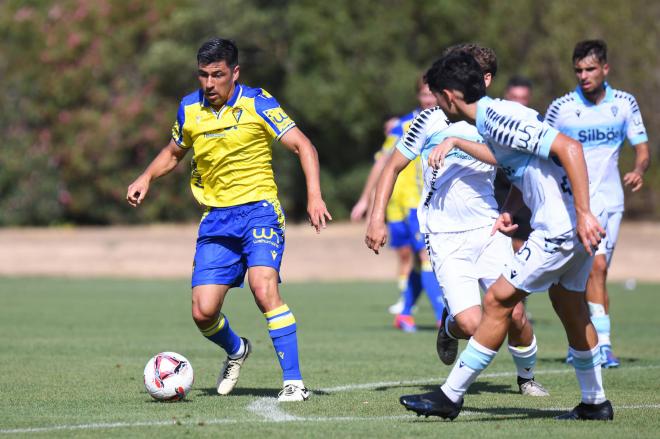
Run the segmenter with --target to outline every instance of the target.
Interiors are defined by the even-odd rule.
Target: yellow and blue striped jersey
[[[261,200],[277,199],[277,191],[272,168],[272,141],[279,138],[296,125],[283,110],[276,99],[263,89],[250,87],[237,83],[233,95],[220,110],[215,110],[204,97],[203,90],[199,89],[182,99],[172,131],[172,137],[178,146],[185,149],[193,148],[191,183],[192,193],[200,204],[210,207],[228,207]]]
[[[421,196],[421,168],[419,158],[417,158],[400,172],[395,184],[392,195],[386,209],[386,213],[387,221],[391,222],[402,221],[406,219],[410,209],[416,209],[419,204]],[[381,154],[391,154],[395,146],[407,131],[415,117],[419,113],[418,109],[403,116],[402,116],[386,138],[377,156]]]

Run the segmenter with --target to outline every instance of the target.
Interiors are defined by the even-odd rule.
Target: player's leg
[[[419,273],[414,270],[414,262],[415,256],[410,245],[409,233],[405,221],[391,221],[387,223],[389,239],[389,246],[395,250],[397,254],[398,264],[398,283],[400,294],[400,300],[394,305],[390,307],[390,311],[395,311],[394,327],[405,332],[416,332],[416,325],[413,316],[413,308],[421,291],[421,280],[419,277]]]
[[[605,396],[602,379],[601,368],[601,359],[597,335],[590,318],[588,309],[581,292],[569,291],[561,285],[553,285],[549,291],[552,304],[565,329],[569,344],[569,349],[573,358],[573,364],[582,395],[582,401],[575,409],[568,413],[559,417],[559,419],[588,419],[605,420],[612,419],[613,414],[611,405]]]
[[[467,346],[461,354],[459,360],[453,368],[446,381],[438,391],[420,395],[408,395],[400,397],[400,402],[408,409],[423,415],[434,415],[452,419],[458,415],[463,405],[463,397],[469,387],[479,375],[492,361],[506,336],[514,306],[528,294],[517,289],[502,276],[489,288],[484,298],[482,319],[474,335],[469,341]]]
[[[535,371],[537,355],[537,345],[531,323],[527,318],[523,301],[517,304],[512,311],[511,324],[507,332],[508,340],[508,351],[512,355],[517,371],[517,383],[520,393],[527,396],[548,396],[549,394],[545,388],[535,380]],[[496,234],[488,238],[487,242],[480,254],[477,265],[482,287],[487,290],[503,271],[505,267],[514,257],[512,250],[512,239],[500,233]]]
[[[241,262],[240,239],[234,236],[234,231],[224,226],[233,214],[233,209],[213,209],[201,220],[194,261],[194,266],[192,278],[192,316],[201,333],[210,341],[224,349],[227,356],[221,367],[216,386],[219,394],[226,395],[232,391],[238,379],[241,368],[250,351],[250,345],[247,339],[239,337],[230,326],[228,317],[220,311],[229,288],[241,285],[246,266]]]
[[[449,365],[454,363],[458,349],[458,339],[466,339],[473,334],[481,318],[481,298],[477,276],[475,271],[472,244],[470,237],[474,232],[442,233],[426,234],[429,258],[435,271],[438,283],[442,286],[443,298],[445,305],[436,341],[436,348],[438,356],[444,364]]]
[[[607,287],[607,275],[609,266],[617,240],[622,213],[609,213],[606,224],[606,236],[601,243],[597,251],[587,285],[586,297],[592,321],[598,334],[600,348],[602,353],[603,368],[618,367],[620,363],[617,357],[612,352],[610,335],[611,331],[611,325],[609,311],[609,297]]]
[[[278,399],[282,401],[303,401],[309,397],[309,392],[304,386],[299,364],[296,320],[288,306],[283,301],[279,293],[279,271],[284,250],[284,237],[283,216],[278,201],[274,200],[255,203],[254,207],[249,213],[246,232],[243,239],[243,254],[248,267],[248,281],[256,303],[266,319],[269,334],[282,371],[283,387]]]
[[[606,399],[602,381],[601,366],[601,355],[598,343],[598,336],[590,318],[588,306],[584,297],[586,284],[593,265],[593,257],[589,256],[575,237],[573,250],[569,260],[568,268],[549,289],[551,301],[556,312],[560,318],[565,329],[569,344],[569,351],[573,358],[573,364],[580,387],[582,396],[582,402],[571,411],[557,419],[578,420],[613,420],[613,410],[610,402]]]

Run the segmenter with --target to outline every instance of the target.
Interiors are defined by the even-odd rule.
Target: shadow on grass
[[[276,398],[281,390],[280,388],[259,388],[237,387],[231,392],[231,396],[245,396],[268,397]],[[214,396],[218,396],[216,388],[206,388],[197,390],[200,395]],[[319,390],[312,390],[314,396],[327,396],[329,393]]]
[[[624,369],[626,365],[631,365],[640,361],[640,358],[626,357],[618,357],[622,365],[618,367],[624,367]],[[566,357],[561,357],[557,358],[542,358],[541,361],[546,362],[564,364],[568,367],[572,367],[572,365],[566,363]]]
[[[470,388],[468,392],[469,395],[478,395],[484,393],[507,394],[519,394],[512,386],[514,385],[502,384],[494,384],[487,382],[475,382]],[[411,385],[409,384],[401,384],[399,385],[394,385],[375,387],[373,391],[386,391],[399,388],[400,389],[419,389],[419,391],[410,391],[405,394],[419,393],[423,393],[435,391],[439,388],[438,384]]]
[[[462,411],[464,414],[459,416],[457,420],[463,422],[500,422],[508,420],[550,419],[552,419],[567,412],[565,410],[545,409],[540,409],[516,407],[508,408],[504,407],[492,408],[487,408],[464,406]],[[447,420],[437,417],[432,416],[427,419],[412,418],[411,422],[427,422],[432,419],[441,422],[447,422]],[[485,415],[494,416],[491,418],[480,418],[475,419],[474,415],[480,416]],[[464,412],[469,412],[469,415]]]

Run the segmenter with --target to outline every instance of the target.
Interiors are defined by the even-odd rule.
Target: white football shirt
[[[631,94],[612,88],[605,83],[606,91],[604,99],[598,104],[594,104],[586,99],[579,86],[573,91],[553,101],[546,113],[546,121],[561,132],[581,142],[583,146],[588,169],[592,196],[600,196],[605,203],[608,212],[622,212],[624,208],[624,195],[618,165],[619,151],[626,137],[632,146],[649,141],[637,102]]]
[[[531,222],[532,229],[546,231],[549,236],[559,236],[574,229],[576,224],[573,196],[568,178],[559,161],[549,156],[551,144],[558,134],[557,130],[543,121],[541,116],[536,111],[514,102],[490,98],[486,96],[477,102],[476,127],[494,154],[499,164],[511,182],[521,191],[525,203],[532,213]],[[591,201],[592,214],[597,215],[602,212],[604,205]]]
[[[497,203],[494,197],[493,183],[495,176],[495,167],[476,160],[466,153],[456,148],[446,156],[444,166],[439,169],[434,169],[428,165],[428,158],[433,148],[448,137],[458,137],[480,143],[484,143],[476,128],[466,122],[450,124],[440,106],[422,111],[415,119],[410,128],[397,145],[397,149],[405,156],[412,160],[421,155],[423,178],[423,190],[418,212],[421,233],[455,232],[471,230],[492,224],[498,215]]]

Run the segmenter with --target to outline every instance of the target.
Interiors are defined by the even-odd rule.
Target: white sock
[[[469,387],[476,379],[483,369],[485,369],[495,356],[497,352],[483,346],[477,342],[471,337],[467,346],[460,356],[453,368],[446,381],[441,387],[446,396],[455,403],[458,403],[467,391]]]
[[[534,372],[536,361],[537,346],[535,337],[534,335],[532,342],[529,346],[525,346],[515,347],[508,344],[508,349],[512,356],[517,369],[518,376],[525,379],[534,379]]]
[[[582,395],[582,402],[586,404],[598,404],[604,402],[606,398],[602,380],[600,350],[598,346],[593,349],[586,351],[577,351],[569,346],[569,351],[573,357],[573,364]]]

